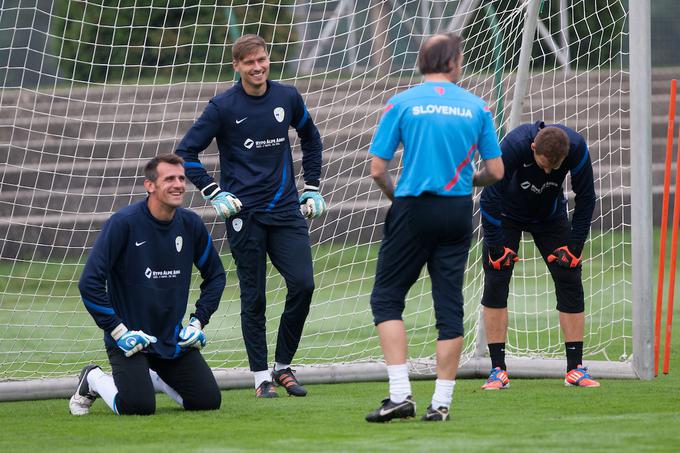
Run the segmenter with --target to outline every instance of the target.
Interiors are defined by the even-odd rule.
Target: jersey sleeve
[[[398,108],[393,99],[390,99],[384,109],[383,114],[369,149],[369,153],[386,160],[391,160],[401,140],[399,125],[399,117]]]
[[[302,166],[304,173],[304,179],[306,184],[317,187],[319,187],[322,162],[322,154],[323,146],[320,134],[309,113],[299,92],[295,90],[296,95],[294,113],[292,125],[296,131],[300,139],[300,144],[303,156],[302,159]]]
[[[175,153],[184,159],[185,163],[184,165],[187,178],[200,190],[215,182],[214,180],[207,172],[200,161],[198,155],[207,148],[218,133],[221,123],[221,114],[216,104],[211,100],[206,107],[201,115],[187,132],[177,147]]]
[[[194,228],[194,247],[195,253],[194,260],[194,264],[199,271],[202,279],[200,287],[200,295],[195,305],[195,312],[190,315],[195,316],[201,323],[202,326],[207,325],[212,315],[218,308],[223,291],[226,284],[226,277],[223,265],[218,253],[213,244],[212,239],[199,217],[193,218]]]
[[[111,305],[107,291],[107,282],[111,270],[127,240],[127,225],[114,215],[106,222],[91,251],[80,278],[78,286],[84,304],[87,310],[101,329],[109,333],[122,322],[120,318]]]
[[[484,160],[488,160],[493,158],[500,157],[502,153],[499,144],[494,122],[492,116],[492,112],[486,104],[483,106],[482,125],[478,146],[480,157]]]
[[[574,211],[571,224],[571,231],[570,246],[581,251],[589,233],[592,217],[596,203],[596,196],[594,188],[594,181],[592,163],[589,154],[587,145],[583,139],[577,148],[573,165],[570,169],[572,190],[575,192],[575,202]]]
[[[504,166],[504,175],[502,179],[494,184],[484,188],[481,195],[480,200],[482,219],[482,223],[485,241],[489,246],[500,246],[505,245],[505,239],[501,225],[502,203],[503,197],[512,178],[521,163],[520,148],[525,145],[517,138],[519,134],[510,132],[500,144],[501,154]]]

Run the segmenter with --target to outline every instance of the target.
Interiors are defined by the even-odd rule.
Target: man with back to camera
[[[155,390],[163,391],[187,410],[216,410],[221,406],[221,394],[211,370],[199,351],[206,343],[204,328],[217,308],[226,282],[223,264],[202,221],[195,213],[181,207],[186,187],[183,159],[175,155],[167,154],[155,157],[146,164],[144,186],[148,194],[147,198],[118,211],[106,222],[91,251],[80,279],[79,287],[85,307],[105,334],[106,349],[112,369],[112,376],[104,373],[98,365],[89,365],[83,368],[75,394],[70,398],[69,407],[72,415],[86,415],[97,397],[101,397],[117,415],[149,415],[155,412]],[[203,280],[199,298],[187,326],[180,325],[187,307],[193,264],[200,272]]]
[[[236,264],[241,292],[241,326],[257,397],[266,398],[278,397],[274,384],[282,385],[290,396],[305,396],[308,392],[297,380],[291,367],[309,310],[314,289],[313,269],[308,228],[305,218],[318,218],[326,209],[326,204],[319,192],[322,146],[320,135],[296,87],[268,80],[270,62],[265,41],[257,35],[243,35],[233,44],[232,62],[241,79],[233,87],[210,100],[204,111],[185,135],[175,152],[184,158],[188,177],[212,205],[220,219],[225,220],[230,248]],[[273,371],[268,370],[266,334],[266,256],[284,277],[288,291],[279,327]],[[302,196],[298,198],[288,131],[292,126],[300,138],[305,183]],[[220,181],[219,186],[201,164],[198,155],[208,147],[214,138],[217,144],[220,163]]]
[[[508,324],[507,300],[510,282],[522,232],[530,232],[554,280],[560,325],[564,335],[567,364],[564,385],[583,387],[600,387],[582,364],[584,325],[584,294],[582,282],[582,251],[587,238],[596,201],[593,178],[593,171],[587,145],[583,137],[575,131],[563,125],[546,125],[540,121],[533,124],[524,124],[509,132],[501,144],[505,175],[501,181],[484,189],[481,196],[482,223],[484,232],[484,288],[482,300],[484,324],[492,365],[490,376],[482,388],[487,390],[504,389],[510,386],[505,359],[505,346]],[[574,214],[570,223],[567,214],[567,200],[562,186],[568,172],[571,176],[571,186],[575,196]]]
[[[390,396],[383,401],[380,407],[366,416],[367,422],[387,422],[393,419],[414,417],[416,412],[407,367],[408,342],[402,316],[406,295],[426,263],[430,275],[438,336],[436,346],[437,378],[431,403],[422,417],[423,421],[448,421],[456,375],[463,344],[463,279],[472,236],[472,187],[490,185],[503,177],[503,164],[491,113],[484,101],[457,85],[463,62],[462,39],[458,35],[447,33],[432,36],[422,44],[418,57],[418,66],[425,79],[423,83],[394,96],[388,102],[369,151],[372,155],[371,175],[386,196],[393,202],[385,219],[384,236],[379,252],[375,282],[370,301],[387,367]],[[386,168],[400,143],[403,144],[403,169],[396,189]],[[472,160],[477,151],[483,160],[481,169],[475,171]]]

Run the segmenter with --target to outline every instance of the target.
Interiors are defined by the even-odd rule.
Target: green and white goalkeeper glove
[[[200,191],[204,199],[209,201],[220,219],[225,220],[241,211],[242,207],[241,201],[232,194],[221,190],[215,182],[210,184]]]
[[[319,218],[327,209],[327,204],[319,192],[319,187],[306,184],[303,189],[303,194],[299,197],[300,210],[304,217],[308,219]]]

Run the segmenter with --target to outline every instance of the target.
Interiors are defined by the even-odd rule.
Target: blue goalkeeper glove
[[[140,330],[136,331],[129,331],[125,325],[121,323],[111,332],[111,336],[116,340],[118,346],[124,353],[126,357],[129,357],[140,351],[153,343],[157,343],[157,338],[147,334]]]
[[[203,348],[206,344],[206,337],[204,331],[203,333],[201,322],[196,317],[192,317],[188,325],[181,330],[179,334],[180,341],[177,344],[182,348],[187,348],[191,347],[199,349]]]
[[[319,192],[319,188],[315,186],[307,185],[304,186],[303,193],[299,198],[300,210],[304,217],[308,219],[318,218],[327,210],[327,204]]]
[[[225,220],[241,211],[242,207],[241,201],[232,194],[228,192],[222,191],[216,183],[212,183],[203,189],[202,188],[201,192],[204,199],[210,201],[217,215],[221,220]]]

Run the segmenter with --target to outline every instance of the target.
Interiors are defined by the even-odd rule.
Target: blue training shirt
[[[211,99],[201,115],[187,132],[175,152],[185,160],[185,171],[188,178],[200,191],[214,182],[201,163],[198,156],[215,139],[219,150],[220,170],[220,188],[235,195],[243,203],[243,212],[256,211],[278,212],[299,208],[292,156],[288,132],[291,126],[298,134],[303,155],[302,162],[305,183],[318,187],[322,160],[322,144],[319,132],[307,110],[300,94],[295,87],[267,80],[267,90],[263,96],[253,96],[246,94],[240,81],[227,91]]]
[[[163,222],[153,217],[145,200],[133,204],[117,212],[106,222],[91,251],[79,281],[79,288],[85,306],[99,327],[104,330],[107,347],[117,345],[109,333],[122,321],[129,330],[140,330],[157,337],[158,342],[145,349],[148,353],[164,358],[174,358],[182,352],[177,345],[182,320],[186,311],[193,265],[199,269],[203,280],[194,315],[205,327],[218,307],[226,281],[224,268],[208,232],[199,216],[186,209],[178,208],[171,222]]]
[[[472,194],[473,161],[476,151],[485,160],[502,156],[491,113],[483,100],[455,84],[450,82],[425,82],[392,97],[388,102],[369,150],[371,154],[390,161],[399,145],[403,143],[402,173],[395,190],[395,197],[417,196],[427,193],[443,196],[468,196]]]

